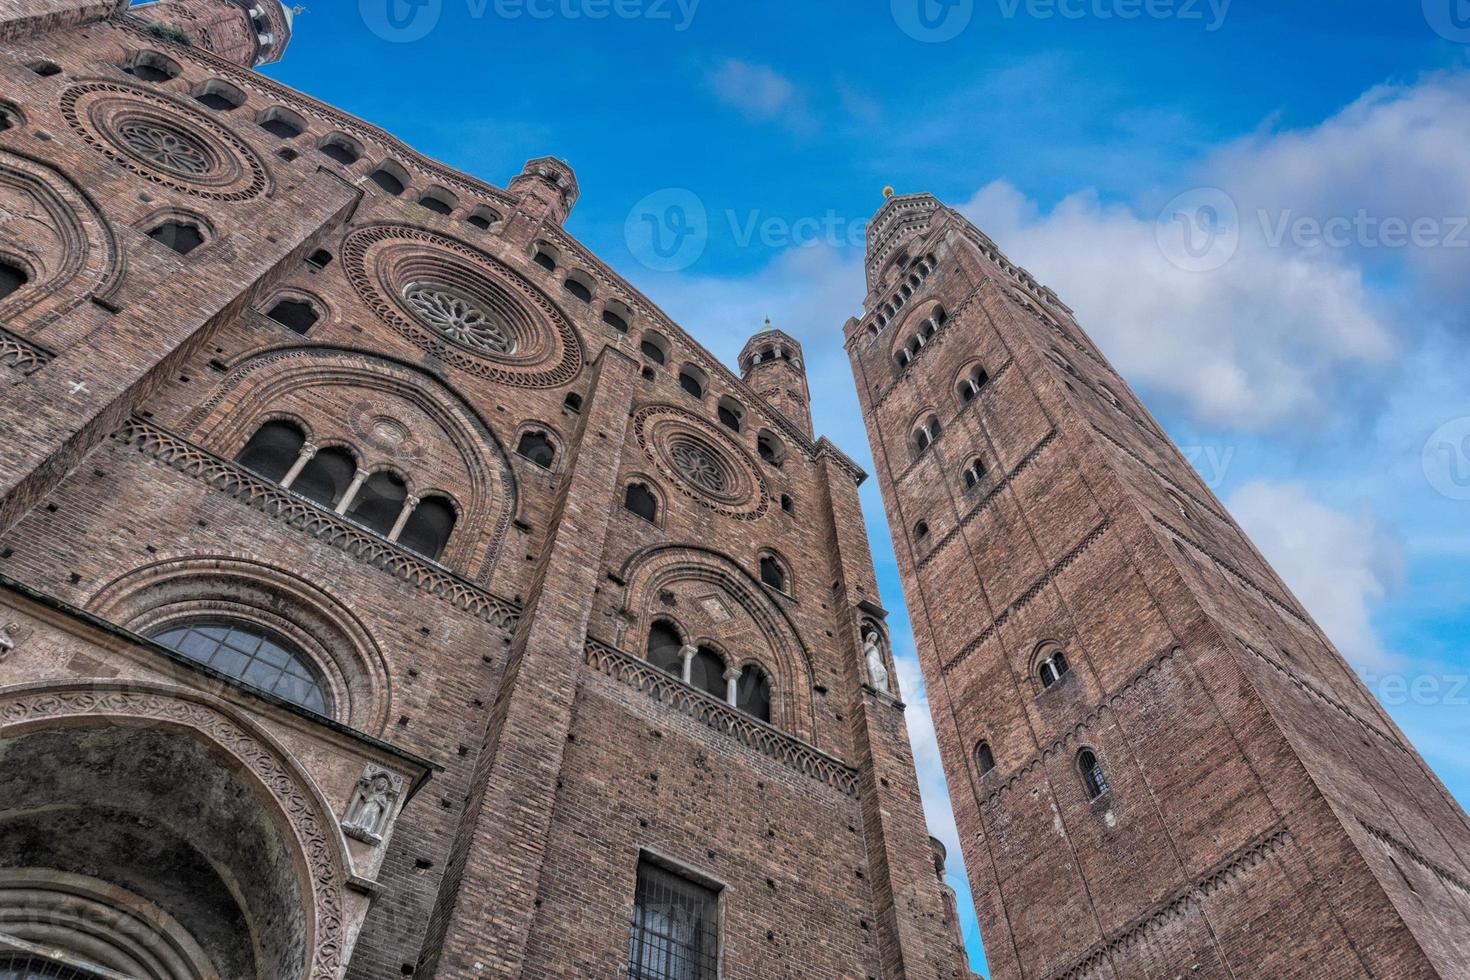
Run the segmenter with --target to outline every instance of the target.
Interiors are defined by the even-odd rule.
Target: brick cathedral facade
[[[163,0],[124,12],[114,0],[11,0],[0,9],[0,976],[160,980],[334,978],[968,978],[953,902],[925,823],[857,492],[864,473],[829,441],[812,436],[801,346],[776,329],[758,332],[732,372],[563,229],[579,188],[564,162],[538,158],[501,189],[427,159],[388,134],[249,70],[280,56],[294,25],[276,0]]]
[[[295,24],[275,0],[162,0],[125,12],[116,0],[0,1],[0,828],[0,974],[74,978],[532,978],[952,980],[969,977],[940,847],[927,834],[857,489],[865,474],[813,428],[801,346],[776,328],[753,335],[732,372],[563,229],[580,191],[568,165],[535,159],[502,190],[433,162],[382,131],[249,70],[281,57]],[[910,597],[990,960],[998,977],[1446,977],[1466,975],[1466,818],[1061,306],[952,212],[922,194],[888,200],[870,232],[868,314],[846,330]]]

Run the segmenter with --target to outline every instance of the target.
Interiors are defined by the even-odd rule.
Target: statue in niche
[[[0,660],[3,660],[20,645],[30,632],[18,623],[9,623],[0,628]]]
[[[401,788],[401,780],[385,770],[369,765],[365,769],[347,809],[343,824],[343,831],[349,836],[374,844],[381,843]]]
[[[869,684],[875,689],[886,694],[891,693],[889,672],[886,667],[881,635],[875,630],[870,629],[864,633],[864,660]]]

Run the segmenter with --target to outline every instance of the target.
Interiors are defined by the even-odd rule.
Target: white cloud
[[[726,60],[709,74],[708,79],[712,91],[722,101],[738,110],[749,119],[759,121],[782,119],[794,125],[803,125],[806,117],[803,97],[794,83],[770,67],[731,58]]]
[[[1313,498],[1304,483],[1257,480],[1242,486],[1226,503],[1240,524],[1349,661],[1361,669],[1380,669],[1391,665],[1398,659],[1386,649],[1372,626],[1372,613],[1403,577],[1405,561],[1401,539],[1366,509],[1353,515],[1328,506]]]

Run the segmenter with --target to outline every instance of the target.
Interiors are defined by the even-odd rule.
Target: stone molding
[[[347,865],[345,843],[321,797],[303,788],[310,780],[295,770],[284,752],[196,693],[139,685],[124,686],[110,681],[89,681],[84,689],[47,687],[11,689],[0,697],[0,733],[16,728],[34,728],[45,723],[69,723],[79,719],[121,717],[183,727],[195,731],[222,748],[264,787],[293,833],[313,898],[314,917],[308,938],[309,980],[338,980],[342,974],[349,938],[344,920],[343,893]]]
[[[1383,729],[1361,717],[1344,703],[1317,685],[1299,675],[1296,671],[1261,652],[1237,636],[1236,640],[1244,650],[1273,668],[1306,693],[1335,709],[1402,752],[1412,754],[1410,750],[1395,737]]]
[[[1440,865],[1421,853],[1417,849],[1386,831],[1358,818],[1359,824],[1376,840],[1388,847],[1397,851],[1406,858],[1433,874],[1443,882],[1466,896],[1470,896],[1470,883],[1452,871]]]
[[[850,796],[857,795],[858,775],[855,769],[803,741],[763,723],[754,718],[654,667],[642,659],[589,638],[586,645],[585,661],[588,666],[624,684],[649,694],[652,698],[749,748]]]
[[[133,417],[114,435],[115,439],[262,512],[299,529],[363,563],[379,569],[507,632],[514,629],[522,612],[519,605],[488,592],[444,568],[410,552],[296,494],[275,485],[142,418]]]
[[[1082,980],[1103,966],[1111,955],[1141,941],[1172,918],[1185,914],[1237,879],[1259,866],[1295,840],[1291,832],[1283,823],[1277,825],[1257,836],[1210,869],[1095,945],[1079,958],[1066,966],[1045,975],[1045,980]]]
[[[1234,577],[1238,582],[1287,614],[1301,625],[1311,630],[1312,624],[1292,606],[1258,584],[1233,564],[1218,556],[1201,544],[1188,536],[1158,515],[1153,515],[1153,520],[1176,538],[1188,545]]]
[[[987,640],[1016,612],[1023,608],[1098,541],[1111,526],[1111,521],[1105,519],[1066,555],[1003,610],[994,621],[952,659],[941,667],[941,672],[946,676],[957,667]]]
[[[927,551],[917,562],[918,567],[922,569],[966,527],[972,523],[989,505],[996,498],[1056,440],[1057,432],[1053,428],[1006,474],[965,513],[957,524]],[[1007,361],[1005,367],[1014,362]]]

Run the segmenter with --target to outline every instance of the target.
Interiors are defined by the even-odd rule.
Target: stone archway
[[[70,687],[36,686],[0,692],[0,933],[7,932],[6,882],[30,883],[32,906],[53,921],[21,925],[22,939],[55,947],[80,962],[106,967],[118,963],[144,964],[140,980],[189,980],[214,976],[263,980],[336,980],[342,973],[347,945],[343,919],[344,843],[329,810],[311,783],[272,739],[227,705],[199,693],[159,687],[95,682]]]

